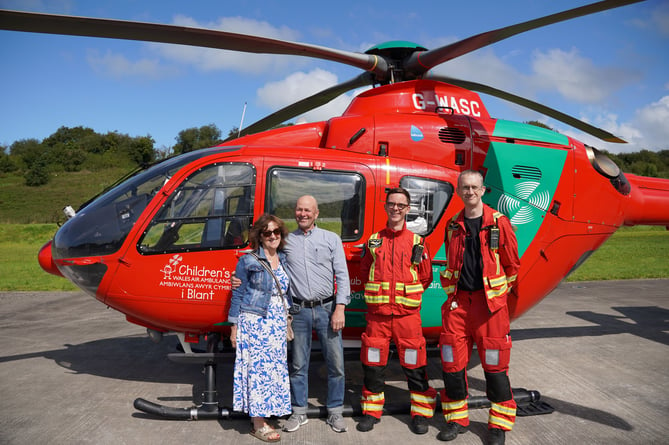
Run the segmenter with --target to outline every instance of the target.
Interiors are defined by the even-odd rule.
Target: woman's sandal
[[[265,442],[276,442],[280,441],[281,437],[279,432],[266,424],[261,428],[257,430],[252,428],[250,434],[255,437]]]

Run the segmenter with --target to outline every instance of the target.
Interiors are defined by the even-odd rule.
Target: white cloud
[[[315,69],[309,72],[296,72],[282,80],[268,83],[257,91],[258,103],[274,111],[317,93],[338,83],[338,79],[335,74],[321,69]],[[340,96],[328,103],[306,113],[299,118],[298,122],[311,122],[325,120],[335,116],[341,115],[357,92],[351,92]]]
[[[639,130],[642,135],[642,142],[640,148],[644,148],[653,150],[658,149],[669,149],[669,96],[664,96],[659,100],[648,105],[636,111],[633,123]]]
[[[117,79],[131,77],[150,79],[158,79],[173,76],[177,74],[176,68],[163,66],[157,59],[142,59],[135,61],[128,60],[124,55],[112,53],[110,50],[103,55],[96,51],[89,51],[87,57],[87,61],[94,71],[104,76]]]
[[[656,10],[653,11],[651,19],[654,26],[658,29],[661,34],[665,36],[669,36],[669,2],[664,1]]]
[[[582,57],[577,49],[573,48],[568,52],[558,49],[553,49],[546,52],[536,51],[533,56],[532,68],[536,76],[533,81],[539,88],[547,90],[557,90],[563,97],[574,102],[595,104],[604,102],[613,92],[619,89],[634,77],[631,73],[622,69],[608,67],[604,68],[596,66],[590,59]]]
[[[619,121],[618,115],[601,111],[592,111],[588,113],[592,118],[581,116],[580,119],[606,130],[626,141],[627,144],[606,143],[592,136],[583,133],[570,127],[562,127],[562,124],[557,124],[556,129],[560,132],[575,138],[587,144],[613,153],[630,152],[637,152],[643,149],[654,151],[665,150],[669,149],[669,107],[669,96],[665,96],[656,101],[636,110],[633,117],[628,121]],[[550,126],[555,123],[549,122]]]
[[[528,86],[527,77],[523,75],[515,68],[501,59],[491,50],[484,49],[449,61],[432,69],[431,72],[435,74],[440,74],[456,78],[478,82],[498,89],[510,91],[517,91],[522,85],[525,92],[522,96],[527,97],[533,95],[531,91],[528,91],[523,87]]]
[[[284,71],[289,68],[294,69],[296,65],[303,65],[308,60],[294,56],[259,54],[182,45],[150,44],[152,48],[164,57],[179,63],[187,64],[203,71],[235,70],[239,72],[257,74],[269,72]],[[234,33],[255,35],[280,40],[295,41],[300,37],[298,32],[286,27],[275,27],[265,22],[239,17],[223,17],[214,22],[200,23],[189,17],[179,15],[174,18],[173,24],[180,26],[211,29]]]

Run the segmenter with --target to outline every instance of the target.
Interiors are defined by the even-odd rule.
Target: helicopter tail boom
[[[631,198],[625,213],[624,224],[628,226],[639,225],[654,225],[665,226],[669,231],[669,180],[665,179],[639,176],[630,174],[625,174],[632,187]]]

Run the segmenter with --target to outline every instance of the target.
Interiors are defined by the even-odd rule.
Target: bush
[[[26,185],[33,187],[44,185],[48,183],[50,179],[49,172],[46,163],[41,159],[33,162],[32,167],[28,169],[24,175]]]

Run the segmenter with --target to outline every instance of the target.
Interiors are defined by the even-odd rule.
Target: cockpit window
[[[434,228],[438,223],[453,194],[453,188],[451,184],[433,179],[421,178],[407,176],[402,178],[399,185],[411,194],[411,207],[407,217],[407,228],[416,234],[424,236],[432,232]]]
[[[138,249],[142,254],[234,248],[244,247],[248,241],[248,231],[253,221],[253,211],[255,187],[255,170],[252,165],[244,163],[222,163],[210,165],[199,170],[186,179],[174,191],[150,223],[139,242]]]
[[[200,157],[230,149],[226,148],[214,148],[189,153],[163,161],[123,182],[78,210],[75,216],[66,222],[57,232],[53,244],[53,254],[55,259],[82,257],[98,255],[107,255],[117,251],[122,245],[137,219],[154,196],[178,170]]]
[[[357,240],[361,237],[364,218],[364,178],[356,172],[344,172],[336,171],[278,168],[270,169],[268,180],[266,208],[269,213],[274,214],[283,219],[289,230],[297,230],[295,219],[295,205],[298,198],[304,195],[311,195],[315,197],[318,203],[319,211],[318,226],[339,234],[343,242]]]

